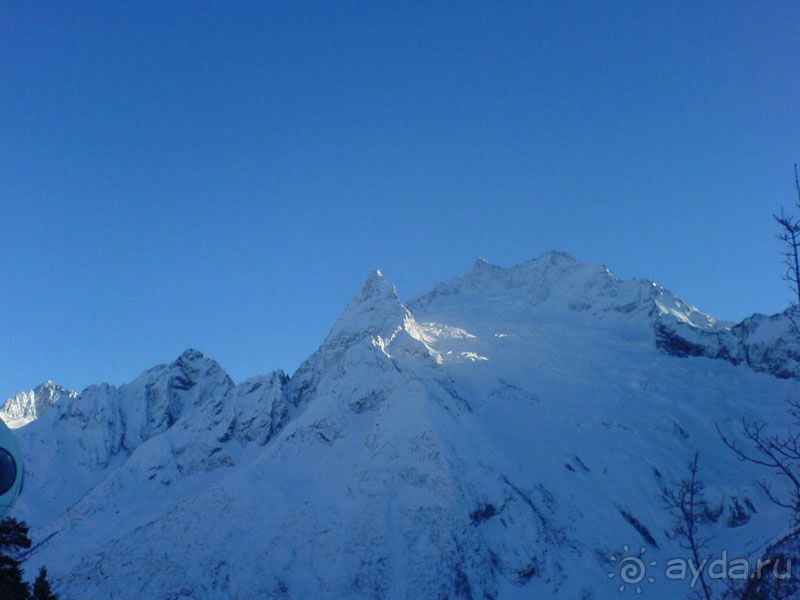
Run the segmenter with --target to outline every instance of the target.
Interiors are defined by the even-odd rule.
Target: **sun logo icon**
[[[608,572],[608,578],[612,579],[619,576],[621,584],[618,588],[618,592],[624,592],[627,586],[631,586],[639,594],[643,593],[641,584],[646,580],[650,584],[655,583],[655,578],[647,575],[648,567],[654,567],[658,564],[654,559],[646,563],[643,557],[646,551],[645,547],[641,547],[637,555],[633,555],[628,545],[623,545],[624,556],[613,555],[608,559],[617,566],[617,572]]]

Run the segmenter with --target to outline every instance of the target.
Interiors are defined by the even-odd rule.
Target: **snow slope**
[[[718,321],[648,280],[619,281],[607,268],[583,263],[559,252],[503,269],[479,260],[469,273],[403,304],[381,272],[372,273],[317,351],[290,377],[279,371],[235,385],[218,364],[193,350],[121,387],[94,386],[55,407],[18,431],[30,477],[16,515],[29,521],[38,544],[26,560],[28,570],[46,563],[63,598],[608,598],[617,593],[618,579],[608,579],[623,545],[646,548],[646,556],[659,564],[685,553],[668,534],[671,519],[659,505],[659,489],[683,474],[683,464],[698,449],[713,511],[706,526],[714,536],[711,551],[753,557],[787,533],[788,518],[768,503],[752,483],[764,473],[735,459],[717,438],[715,423],[735,438],[742,415],[782,423],[785,400],[800,393],[796,344],[783,316],[752,318],[739,325]],[[688,584],[658,577],[641,595],[650,598],[686,597]]]

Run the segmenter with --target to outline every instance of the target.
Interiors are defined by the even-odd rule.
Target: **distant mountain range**
[[[737,440],[741,416],[782,424],[786,400],[800,395],[800,347],[787,315],[756,315],[738,324],[719,321],[649,280],[620,280],[608,269],[555,252],[507,269],[479,259],[467,274],[404,303],[381,272],[372,272],[321,345],[291,376],[278,370],[237,383],[214,360],[189,349],[170,364],[154,366],[126,385],[94,385],[77,394],[48,382],[5,403],[1,417],[17,430],[29,476],[15,515],[29,521],[36,546],[25,560],[31,573],[46,563],[62,599],[461,598],[609,598],[619,594],[618,556],[644,548],[656,581],[643,580],[643,598],[686,598],[689,583],[664,579],[663,566],[669,558],[687,555],[670,532],[672,519],[659,502],[659,490],[684,474],[684,462],[699,449],[710,507],[707,526],[713,537],[708,553],[754,558],[788,533],[788,518],[753,485],[764,473],[756,466],[739,462],[720,441],[714,425]]]

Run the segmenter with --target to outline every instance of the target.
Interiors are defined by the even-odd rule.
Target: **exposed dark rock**
[[[704,357],[728,362],[735,365],[743,364],[756,371],[766,373],[781,379],[800,379],[800,337],[791,325],[790,315],[784,313],[771,316],[755,315],[734,326],[713,331],[696,328],[684,323],[659,320],[654,323],[654,331],[656,346],[668,354],[677,357]]]
[[[472,524],[476,525],[486,521],[497,514],[498,512],[495,506],[491,503],[487,503],[482,505],[472,512],[470,516]]]
[[[629,512],[619,507],[618,508],[621,515],[641,536],[646,543],[652,547],[658,549],[659,547],[655,539],[647,528],[634,516]]]

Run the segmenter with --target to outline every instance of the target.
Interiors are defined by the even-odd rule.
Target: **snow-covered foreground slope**
[[[764,473],[736,460],[717,438],[715,423],[735,438],[742,415],[781,424],[786,400],[800,393],[796,345],[782,317],[755,317],[740,325],[718,322],[648,280],[619,281],[607,269],[581,263],[561,253],[551,254],[507,270],[479,260],[469,274],[404,304],[380,272],[372,274],[320,347],[291,377],[279,371],[235,385],[217,363],[190,349],[173,363],[149,370],[126,386],[92,386],[75,398],[65,398],[19,433],[30,476],[16,515],[29,521],[37,546],[25,563],[31,571],[46,563],[63,598],[583,598],[615,597],[620,580],[608,578],[625,544],[659,564],[686,554],[667,533],[671,519],[659,505],[659,489],[684,474],[684,462],[699,449],[713,509],[711,552],[752,558],[786,533],[788,518],[768,503],[752,483]],[[655,583],[644,582],[644,598],[685,598],[689,584],[663,578],[655,566]]]

